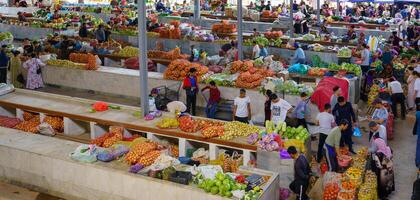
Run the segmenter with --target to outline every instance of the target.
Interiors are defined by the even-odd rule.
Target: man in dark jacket
[[[6,49],[7,47],[8,46],[4,45],[1,47],[0,54],[0,83],[7,83],[7,70],[9,63],[9,58],[6,53]]]
[[[335,106],[332,113],[334,115],[336,123],[337,122],[339,122],[345,119],[349,122],[348,127],[345,131],[342,132],[341,142],[340,146],[344,146],[344,144],[348,145],[349,151],[354,154],[356,154],[353,149],[352,144],[353,144],[352,140],[353,128],[352,130],[353,124],[356,126],[356,119],[354,111],[351,103],[346,101],[343,96],[339,96],[337,100],[338,102]]]
[[[196,115],[196,101],[198,89],[198,83],[196,74],[197,70],[194,68],[190,68],[188,75],[184,78],[183,83],[183,88],[186,92],[186,105],[187,109],[186,112],[187,112],[194,116]]]
[[[304,155],[297,152],[297,150],[294,146],[290,146],[287,150],[287,151],[295,161],[294,168],[294,179],[290,185],[289,186],[290,190],[294,192],[297,196],[296,200],[297,199],[304,200],[308,200],[309,198],[306,193],[306,191],[309,185],[309,180],[311,172],[311,169],[308,161]]]

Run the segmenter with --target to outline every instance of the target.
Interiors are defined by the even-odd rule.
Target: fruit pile
[[[375,173],[369,170],[366,173],[364,182],[361,186],[357,198],[359,200],[376,200],[378,199],[377,186],[377,177]]]
[[[197,122],[194,120],[193,120],[191,116],[182,116],[178,118],[179,126],[179,127],[182,131],[191,133],[196,132],[197,132],[199,127]]]
[[[46,116],[43,120],[43,122],[47,123],[57,132],[63,132],[64,130],[64,121],[62,117],[48,116]]]
[[[27,120],[23,121],[15,126],[14,129],[20,130],[25,132],[36,133],[38,132],[38,127],[40,124],[40,116],[38,115],[34,116],[36,117],[30,118]]]
[[[368,94],[368,105],[372,105],[373,102],[378,96],[380,88],[377,84],[373,84],[370,88],[370,90]]]
[[[209,127],[218,126],[224,126],[225,123],[221,121],[211,120],[203,119],[199,119],[197,120],[196,120],[198,124],[198,128],[201,130],[202,130]]]
[[[261,86],[262,81],[267,77],[273,77],[275,73],[271,70],[257,68],[251,67],[246,72],[242,72],[238,77],[236,81],[236,87],[242,88],[246,88],[250,89],[255,88]]]
[[[221,23],[216,23],[212,25],[212,32],[218,34],[226,34],[235,33],[237,31],[236,26],[236,24],[232,23],[227,22],[229,21],[224,20],[223,19]]]
[[[357,188],[361,185],[363,180],[362,181],[363,171],[361,169],[354,167],[350,167],[350,168],[346,170],[345,174],[355,186]]]
[[[239,61],[235,61],[229,64],[228,65],[229,70],[230,68],[230,73],[235,74],[233,73],[241,72],[245,72],[250,68],[254,66],[253,61],[243,61],[237,60]]]
[[[219,195],[223,197],[228,197],[228,198],[232,197],[232,191],[239,190],[245,190],[247,186],[244,184],[238,183],[234,180],[228,175],[226,175],[220,172],[219,172],[215,174],[215,179],[206,179],[201,181],[198,185],[198,187],[204,190],[206,191],[204,192],[210,193],[214,195]]]
[[[86,65],[87,64],[80,63],[76,63],[69,60],[53,59],[51,59],[47,61],[46,64],[52,66],[67,68],[76,69],[85,69]]]
[[[325,72],[329,71],[328,70],[323,68],[317,68],[313,67],[315,68],[310,68],[308,71],[308,75],[311,76],[324,76]]]
[[[143,166],[149,166],[153,164],[160,155],[161,151],[159,150],[153,150],[142,156],[138,159],[137,163],[142,165]]]
[[[351,72],[357,75],[361,75],[362,71],[360,65],[349,63],[343,63],[340,65],[334,64],[336,63],[331,63],[328,67],[329,69],[334,70],[344,70],[348,72]]]
[[[174,128],[178,128],[179,124],[178,120],[174,118],[163,118],[163,119],[156,123],[156,126],[160,128],[169,129]]]
[[[154,150],[156,150],[158,145],[156,143],[152,142],[139,142],[132,146],[129,152],[126,154],[125,159],[129,164],[136,164],[139,160],[141,157]]]
[[[224,135],[224,126],[209,126],[211,127],[204,128],[201,133],[205,138],[207,138],[220,137]]]
[[[139,49],[135,47],[129,46],[127,46],[122,49],[118,51],[113,52],[112,55],[128,58],[133,57],[137,57],[139,54]]]
[[[182,59],[179,59],[172,61],[168,66],[164,73],[164,77],[165,79],[174,80],[182,80],[184,79],[191,68],[195,68],[197,71],[197,77],[200,81],[201,80],[201,76],[205,75],[208,71],[208,68],[200,64],[196,63],[191,63],[187,60]]]
[[[340,189],[337,183],[330,183],[325,186],[323,196],[323,200],[337,200],[338,194],[340,190]]]
[[[267,39],[276,39],[282,37],[283,35],[282,31],[268,31],[270,32],[265,32],[264,35]]]
[[[230,140],[236,137],[241,136],[247,137],[248,136],[254,133],[259,132],[259,128],[255,126],[251,125],[236,121],[232,121],[234,122],[227,122],[224,126],[224,134],[218,138],[225,140]]]
[[[84,63],[85,65],[85,69],[88,70],[96,70],[98,67],[96,60],[96,56],[92,54],[88,53],[71,53],[69,57],[70,61],[77,63]]]
[[[304,126],[299,126],[298,128],[292,127],[287,127],[285,133],[284,131],[283,136],[289,139],[295,139],[303,141],[305,141],[310,135],[306,128],[302,127]]]
[[[261,17],[266,18],[277,18],[279,14],[277,13],[279,12],[272,12],[268,10],[263,10],[261,14]]]
[[[172,60],[179,59],[188,59],[189,55],[185,54],[181,54],[181,51],[179,47],[176,47],[176,48],[170,51],[166,52],[167,51],[153,50],[149,50],[147,54],[148,58],[155,58]]]
[[[109,132],[104,134],[101,136],[92,140],[90,144],[94,144],[98,146],[107,148],[110,147],[118,142],[123,140],[123,128],[121,127],[116,127],[112,126],[109,128]]]

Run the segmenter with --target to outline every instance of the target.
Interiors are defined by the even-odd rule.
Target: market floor
[[[411,196],[413,188],[413,183],[416,178],[416,174],[417,170],[414,164],[416,143],[416,137],[412,135],[412,128],[414,124],[414,117],[411,113],[406,120],[396,120],[394,124],[394,139],[388,142],[390,145],[394,152],[395,177],[396,191],[390,196],[390,200],[406,200],[411,199]],[[104,94],[98,94],[81,90],[67,89],[52,87],[47,87],[40,90],[40,91],[58,94],[104,101],[121,104],[135,106],[139,105],[139,99],[131,98],[111,96]],[[367,138],[365,133],[365,136],[361,138],[353,138],[356,145],[356,149],[362,145],[367,146]],[[365,107],[362,103],[359,107],[359,115],[364,115]],[[367,122],[362,122],[359,124],[367,130]],[[0,184],[0,194],[2,193],[1,182]],[[20,200],[25,198],[16,198]],[[201,115],[204,113],[197,113]]]

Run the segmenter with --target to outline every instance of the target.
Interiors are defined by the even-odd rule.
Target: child
[[[271,106],[271,119],[273,122],[273,123],[277,125],[280,122],[284,122],[286,118],[287,113],[292,107],[288,102],[283,99],[279,98],[276,94],[273,93],[270,97],[271,101],[272,101]]]
[[[306,107],[307,103],[307,94],[303,92],[300,96],[301,100],[298,102],[296,107],[293,113],[293,116],[298,119],[298,126],[300,125],[304,127],[305,128],[307,128],[305,117],[305,115],[307,111]]]
[[[206,108],[205,112],[207,117],[210,118],[214,119],[217,110],[217,106],[220,100],[220,92],[216,85],[214,81],[210,81],[210,86],[207,86],[205,87],[201,90],[202,92],[208,89],[209,89],[210,93],[210,95]]]
[[[196,100],[198,88],[198,84],[196,75],[196,71],[198,71],[194,68],[191,68],[189,71],[188,75],[184,78],[183,83],[183,88],[186,92],[186,100],[187,112],[195,116],[196,112]]]
[[[249,123],[249,121],[251,118],[251,112],[250,99],[247,95],[246,97],[246,90],[244,89],[240,89],[240,96],[235,98],[234,100],[233,117],[234,121],[237,121],[245,123]]]

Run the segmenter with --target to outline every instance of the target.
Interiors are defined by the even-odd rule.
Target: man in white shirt
[[[393,77],[389,79],[388,87],[389,87],[391,93],[392,109],[393,113],[397,118],[397,104],[400,104],[401,106],[401,119],[405,119],[406,112],[405,99],[405,98],[401,84],[401,83],[396,80]]]
[[[363,50],[362,48],[361,56],[362,64],[361,62],[361,67],[364,74],[369,70],[370,64],[370,52],[366,44],[364,44],[366,43],[362,44]]]
[[[272,94],[270,97],[271,101],[272,101],[270,109],[271,109],[271,119],[273,123],[277,125],[280,122],[284,122],[286,118],[287,113],[292,107],[288,102],[283,99],[279,98],[276,94]]]
[[[378,124],[375,122],[371,121],[370,123],[369,121],[370,132],[369,137],[369,141],[370,145],[369,150],[371,152],[374,150],[373,137],[376,134],[378,134],[379,137],[384,140],[387,145],[387,132],[385,126]]]
[[[251,112],[250,99],[247,95],[246,97],[246,90],[244,89],[240,89],[240,96],[235,98],[234,100],[233,117],[234,121],[237,121],[245,123],[249,123],[249,121],[251,118]]]
[[[318,131],[319,133],[319,140],[317,156],[317,162],[320,163],[323,156],[323,152],[322,150],[325,143],[325,141],[332,128],[335,126],[335,122],[334,117],[331,113],[331,105],[327,103],[324,107],[324,111],[318,114],[316,118],[316,123],[319,127]]]
[[[254,44],[252,58],[254,59],[258,59],[256,58],[260,57],[260,52],[261,50],[259,46],[256,41],[253,41],[253,46]]]
[[[415,101],[416,105],[419,104],[420,104],[420,78],[417,78],[415,82],[414,87],[416,99]]]

